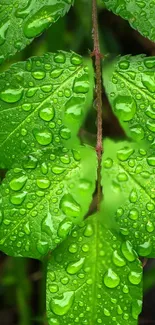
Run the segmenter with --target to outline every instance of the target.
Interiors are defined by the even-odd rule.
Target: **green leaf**
[[[10,256],[21,256],[37,258],[39,259],[53,249],[67,236],[74,224],[79,223],[87,212],[92,199],[92,194],[95,189],[96,172],[97,164],[95,151],[89,147],[79,147],[79,151],[73,149],[72,151],[64,147],[62,149],[58,148],[54,150],[48,149],[30,155],[14,165],[14,168],[9,171],[3,181],[0,189],[0,193],[2,197],[0,219],[1,223],[0,228],[0,249]]]
[[[114,13],[129,21],[130,25],[135,29],[139,31],[142,35],[154,41],[155,39],[155,34],[154,17],[155,3],[151,0],[146,1],[136,0],[105,0],[103,1],[108,10],[110,10]]]
[[[126,56],[117,58],[116,61],[108,65],[103,68],[103,75],[105,88],[114,112],[125,130],[128,136],[139,142],[142,140],[153,146],[155,131],[155,125],[154,121],[155,117],[155,94],[154,96],[155,88],[155,57],[136,56],[136,57]]]
[[[104,197],[103,208],[104,214],[108,216],[106,221],[110,227],[116,227],[115,222],[117,222],[118,228],[123,236],[132,243],[133,247],[140,256],[144,256],[155,257],[155,190],[154,185],[155,181],[154,170],[154,155],[149,156],[144,148],[141,148],[134,143],[124,141],[116,143],[107,139],[104,144],[105,152],[103,157],[102,172],[102,183],[104,186]]]
[[[14,162],[27,155],[37,150],[43,149],[49,146],[52,150],[56,147],[60,147],[67,142],[67,146],[71,146],[74,139],[75,146],[79,141],[76,136],[83,119],[87,111],[85,104],[88,104],[88,99],[92,93],[93,83],[89,89],[90,82],[87,67],[83,66],[81,57],[74,53],[58,52],[55,54],[46,54],[42,57],[34,57],[25,62],[20,62],[14,65],[7,71],[0,75],[0,153],[0,168],[10,168]]]
[[[69,238],[53,252],[48,264],[47,279],[47,313],[49,325],[58,324],[62,324],[66,325],[71,324],[102,324],[107,325],[112,324],[123,325],[126,323],[129,325],[136,325],[138,316],[141,310],[142,289],[141,287],[142,269],[141,264],[131,246],[129,242],[123,242],[120,236],[116,233],[104,228],[99,221],[99,216],[95,215],[90,217],[78,228],[73,230]]]
[[[74,2],[74,0],[35,0],[24,0],[20,1],[10,0],[0,0],[0,59],[1,64],[5,59],[10,57],[23,48],[32,42],[34,38],[38,36],[46,29],[52,24],[56,22],[59,18],[65,15],[69,10],[71,6]]]

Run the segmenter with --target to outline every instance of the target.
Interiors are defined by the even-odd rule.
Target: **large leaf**
[[[107,8],[108,9],[112,11],[116,14],[129,21],[130,25],[135,29],[139,31],[141,34],[150,39],[154,41],[155,39],[155,34],[154,17],[155,5],[154,1],[150,0],[146,1],[136,0],[102,0]]]
[[[2,197],[1,208],[0,243],[0,249],[9,255],[18,256],[24,256],[36,258],[40,258],[46,254],[65,238],[74,224],[80,222],[87,211],[89,207],[95,187],[96,173],[96,156],[95,151],[88,147],[79,147],[79,152],[76,150],[69,150],[65,147],[61,150],[55,147],[55,150],[48,149],[30,155],[23,160],[15,164],[13,169],[8,172],[0,188],[0,193]]]
[[[108,66],[103,69],[103,75],[105,88],[114,112],[119,119],[128,136],[132,137],[135,141],[139,141],[143,140],[149,144],[154,144],[155,126],[155,94],[154,96],[155,88],[155,57],[136,56],[136,57],[127,56],[118,58]]]
[[[142,268],[137,256],[129,242],[123,242],[121,238],[118,234],[104,228],[100,222],[97,215],[93,215],[77,229],[73,230],[71,236],[53,252],[48,264],[47,279],[47,314],[50,325],[57,324],[61,325],[76,324],[102,324],[107,325],[111,324],[124,325],[125,323],[129,325],[136,325],[138,316],[141,310],[142,288],[141,289]]]
[[[104,199],[103,206],[104,214],[108,216],[106,221],[110,227],[115,227],[115,221],[117,221],[118,228],[127,240],[130,240],[134,248],[140,256],[144,256],[155,257],[155,175],[154,170],[155,160],[154,155],[150,155],[142,148],[141,148],[134,143],[124,141],[116,143],[110,140],[106,140],[104,144],[105,149],[105,153],[103,157],[102,174],[102,181],[104,189]]]
[[[60,147],[67,141],[67,146],[71,145],[74,138],[74,144],[78,141],[75,137],[86,113],[85,105],[89,91],[89,80],[87,68],[82,65],[82,58],[74,53],[57,52],[56,54],[46,54],[42,57],[34,57],[25,62],[20,62],[14,65],[7,71],[0,75],[0,150],[0,168],[10,168],[13,162],[25,155],[27,155],[35,150],[50,147],[52,149]],[[92,87],[90,90],[92,94]]]
[[[74,1],[75,0],[21,0],[0,0],[0,64],[7,58],[13,55],[18,51],[22,49],[27,45],[32,42],[33,39],[38,36],[46,29],[52,24],[67,13]]]

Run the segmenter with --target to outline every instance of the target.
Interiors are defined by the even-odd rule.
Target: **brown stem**
[[[98,161],[97,184],[98,197],[97,208],[99,211],[102,194],[101,179],[101,165],[103,148],[102,143],[102,77],[101,60],[103,56],[101,55],[100,50],[99,38],[98,25],[97,8],[97,4],[96,0],[92,0],[92,15],[93,33],[92,33],[94,45],[93,51],[91,55],[92,56],[94,57],[94,61],[96,77],[96,87],[95,89],[96,93],[96,97],[97,117],[97,138],[96,149]]]

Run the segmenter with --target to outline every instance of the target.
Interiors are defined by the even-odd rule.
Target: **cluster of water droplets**
[[[151,1],[147,2],[142,0],[136,0],[124,1],[120,3],[116,0],[105,0],[105,5],[116,14],[127,20],[128,20],[132,27],[136,29],[143,35],[154,41],[155,39],[154,16],[155,5],[154,1],[149,0]]]
[[[128,241],[121,243],[120,238],[116,238],[112,233],[99,226],[100,232],[96,234],[95,217],[90,218],[86,223],[82,223],[79,229],[73,230],[70,237],[54,253],[48,268],[47,293],[47,309],[49,320],[49,324],[72,324],[73,322],[79,324],[89,324],[93,321],[94,324],[101,324],[109,318],[109,323],[114,324],[122,324],[122,321],[128,320],[132,316],[136,320],[141,310],[141,300],[132,301],[131,297],[134,296],[135,287],[141,283],[142,271],[135,252],[133,250],[131,245]],[[141,290],[139,287],[139,298],[141,295]]]
[[[154,120],[155,118],[155,97],[154,93],[155,89],[155,81],[154,74],[155,58],[146,58],[143,56],[133,57],[127,56],[120,59],[119,60],[115,67],[115,70],[112,77],[112,83],[110,83],[110,90],[108,90],[110,96],[110,100],[113,107],[115,113],[121,122],[127,133],[130,136],[136,141],[147,140],[150,144],[154,144],[155,124]]]
[[[73,2],[72,0],[56,0],[51,4],[51,0],[45,0],[41,2],[39,0],[36,4],[36,0],[28,0],[25,5],[21,2],[12,3],[14,2],[10,0],[10,4],[6,5],[1,15],[0,34],[0,43],[1,47],[0,56],[0,64],[4,61],[5,57],[9,57],[30,43],[34,38],[38,36],[46,29],[52,24],[56,22],[59,18],[65,15],[69,11],[70,7]]]
[[[154,156],[150,154],[144,148],[136,149],[133,144],[123,145],[124,142],[117,144],[119,148],[114,159],[107,157],[103,163],[103,172],[106,177],[110,179],[110,187],[113,192],[114,196],[116,195],[117,199],[115,203],[115,216],[120,228],[121,233],[132,242],[136,250],[141,256],[154,255],[155,233],[155,203],[154,184],[155,170],[154,172],[155,161]],[[109,189],[108,187],[105,191],[105,196]]]
[[[86,95],[89,89],[88,74],[87,69],[81,66],[82,61],[81,57],[75,54],[67,54],[63,52],[59,52],[54,55],[48,54],[41,58],[34,58],[29,60],[25,63],[20,63],[15,67],[2,74],[0,82],[1,86],[0,98],[2,111],[1,115],[2,119],[1,128],[3,135],[1,139],[1,145],[4,151],[4,159],[8,160],[8,165],[20,156],[27,155],[37,147],[56,146],[60,146],[62,141],[71,139],[71,131],[75,136],[78,131],[85,101]]]

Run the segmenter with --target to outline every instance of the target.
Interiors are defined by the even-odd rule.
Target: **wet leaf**
[[[139,31],[142,35],[154,41],[155,40],[155,36],[154,17],[155,3],[151,0],[146,1],[142,0],[129,0],[131,1],[125,0],[105,0],[103,1],[108,10],[110,10],[114,13],[129,21],[130,25],[135,29]]]
[[[7,58],[9,58],[16,53],[32,42],[34,38],[40,35],[43,31],[49,27],[68,12],[71,6],[74,2],[74,0],[35,0],[24,0],[20,1],[10,0],[1,0],[0,3],[0,64]]]
[[[117,221],[117,227],[126,240],[129,240],[132,244],[136,252],[141,256],[155,257],[155,181],[154,170],[155,160],[152,151],[141,148],[137,144],[125,141],[115,143],[111,140],[106,140],[104,144],[105,152],[102,165],[102,183],[104,187],[104,195],[103,210],[105,215],[107,215],[107,224],[114,229]]]
[[[95,215],[90,217],[78,228],[73,230],[70,236],[67,240],[54,251],[48,263],[47,280],[47,313],[49,325],[56,324],[94,324],[111,324],[124,325],[125,322],[132,325],[137,324],[137,319],[141,309],[142,288],[141,287],[142,269],[141,264],[132,248],[130,242],[123,242],[121,237],[116,233],[105,228],[103,226],[99,220],[99,216]]]
[[[155,126],[154,119],[155,121],[155,98],[154,94],[155,90],[155,57],[135,56],[137,57],[126,56],[115,59],[116,61],[106,66],[103,70],[104,83],[109,100],[113,110],[127,134],[130,137],[137,142],[143,141],[153,148],[154,144]]]

